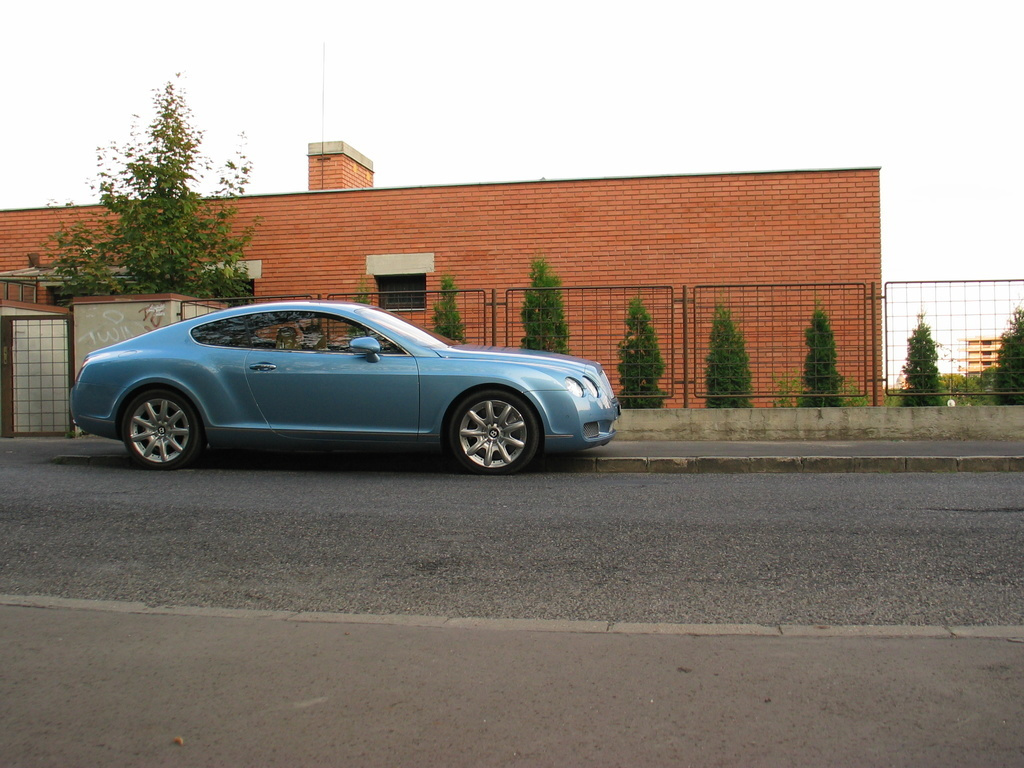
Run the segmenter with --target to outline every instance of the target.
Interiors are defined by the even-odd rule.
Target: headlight
[[[595,382],[593,382],[589,377],[583,377],[583,384],[587,391],[591,396],[595,398],[599,397],[599,390]]]
[[[580,382],[572,378],[566,378],[565,385],[568,391],[572,394],[578,397],[584,397],[584,387]]]

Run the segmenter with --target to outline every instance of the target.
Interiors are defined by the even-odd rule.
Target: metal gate
[[[12,316],[0,318],[0,434],[4,437],[66,435],[71,427],[68,400],[71,375],[71,359],[69,337],[69,321],[66,317]]]

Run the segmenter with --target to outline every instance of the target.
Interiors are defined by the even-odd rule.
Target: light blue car
[[[376,307],[343,302],[285,302],[233,308],[168,326],[93,353],[86,358],[70,395],[74,422],[87,433],[123,441],[136,464],[153,469],[178,469],[194,462],[205,447],[303,451],[440,450],[449,453],[463,469],[480,474],[510,474],[525,468],[538,453],[572,452],[609,443],[620,408],[601,364],[560,354],[455,344]]]

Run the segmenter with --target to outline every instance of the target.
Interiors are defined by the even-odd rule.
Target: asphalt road
[[[719,475],[693,476],[530,474],[509,478],[481,478],[434,471],[393,472],[386,457],[354,466],[342,457],[266,457],[238,462],[208,462],[197,469],[173,473],[148,472],[120,466],[54,466],[38,443],[3,442],[0,451],[0,593],[135,601],[164,605],[358,613],[682,623],[1024,625],[1024,476],[1019,473],[862,475]]]

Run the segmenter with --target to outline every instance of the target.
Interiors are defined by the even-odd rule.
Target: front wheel
[[[540,424],[529,403],[519,396],[509,392],[495,390],[475,393],[461,400],[454,409],[448,432],[448,444],[454,458],[463,468],[478,474],[511,474],[519,471],[529,464],[538,450],[541,439]]]
[[[195,409],[187,399],[176,393],[166,390],[151,390],[134,398],[125,411],[121,429],[122,439],[132,460],[144,468],[168,470],[179,469],[192,463],[201,453],[205,445],[201,422]]]

